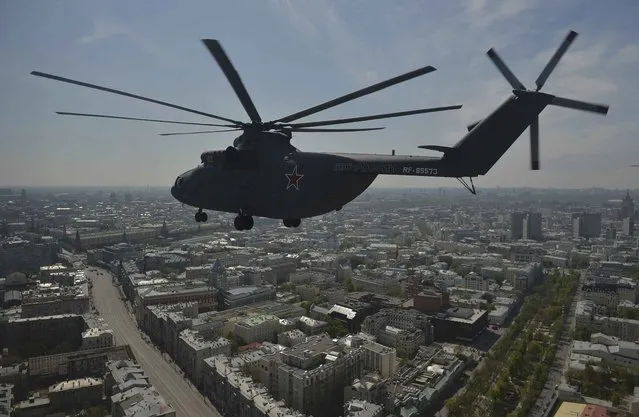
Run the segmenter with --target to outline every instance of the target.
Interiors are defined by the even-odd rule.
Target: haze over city
[[[162,125],[106,120],[76,119],[56,115],[54,111],[74,111],[179,120],[203,121],[175,110],[33,77],[28,72],[38,70],[116,88],[246,121],[246,117],[225,78],[199,39],[218,38],[233,61],[264,118],[271,119],[425,65],[434,65],[436,72],[313,116],[313,120],[463,103],[461,111],[417,116],[361,125],[388,127],[384,131],[342,134],[295,134],[293,144],[302,150],[317,151],[423,154],[416,146],[425,144],[454,145],[466,132],[465,125],[486,116],[508,96],[510,87],[484,53],[494,46],[519,79],[529,88],[569,28],[580,34],[546,85],[543,91],[571,98],[611,104],[607,118],[550,107],[541,115],[541,172],[529,172],[529,148],[527,131],[489,173],[476,181],[478,188],[500,186],[634,188],[639,170],[628,166],[639,162],[635,97],[638,89],[639,39],[635,23],[639,4],[629,1],[608,3],[567,0],[549,5],[538,0],[498,2],[434,2],[406,1],[396,4],[369,0],[347,2],[238,1],[225,3],[156,1],[150,9],[147,3],[58,1],[37,2],[3,2],[0,6],[0,52],[3,57],[0,78],[0,186],[123,185],[170,185],[178,174],[198,163],[202,150],[226,148],[237,132],[176,138],[156,136],[161,132],[180,130]],[[378,177],[374,187],[415,187],[456,186],[455,180],[394,177]]]
[[[637,114],[639,51],[639,1],[543,0],[320,0],[152,1],[0,1],[0,416],[150,417],[639,417],[639,121]]]

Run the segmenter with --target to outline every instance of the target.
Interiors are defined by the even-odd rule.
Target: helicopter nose
[[[184,179],[182,176],[178,176],[174,184],[171,188],[171,194],[176,200],[181,201],[182,201],[182,197],[184,193]]]

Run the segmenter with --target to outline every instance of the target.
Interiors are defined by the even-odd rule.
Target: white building
[[[364,401],[358,400],[351,400],[344,404],[344,417],[383,417],[383,408],[379,405],[372,403]]]
[[[588,357],[599,358],[605,362],[614,363],[625,366],[639,366],[639,344],[632,342],[625,341],[600,333],[591,335],[591,342],[579,341],[573,341],[571,348],[571,359],[574,354],[583,355],[587,358],[581,357],[586,362],[590,361]]]
[[[114,346],[113,330],[109,329],[91,328],[82,333],[82,338],[81,349],[94,349],[110,347]]]

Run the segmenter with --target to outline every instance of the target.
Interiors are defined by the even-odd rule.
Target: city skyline
[[[634,21],[639,5],[619,1],[615,8],[593,2],[585,4],[572,0],[547,8],[538,1],[513,1],[490,5],[482,1],[437,4],[426,7],[414,0],[390,7],[387,2],[330,2],[296,3],[284,1],[242,2],[214,5],[199,0],[184,7],[163,0],[152,9],[119,1],[104,4],[80,2],[10,3],[1,6],[7,22],[0,30],[0,51],[7,59],[0,77],[0,124],[4,128],[0,134],[0,186],[169,186],[178,174],[197,164],[202,150],[226,148],[236,135],[232,133],[174,139],[158,137],[156,133],[180,130],[160,125],[117,121],[73,119],[55,115],[55,111],[82,111],[115,115],[202,121],[162,107],[37,78],[28,74],[34,69],[129,91],[242,120],[247,119],[225,78],[199,40],[205,38],[219,38],[265,118],[274,118],[424,65],[433,65],[438,71],[321,114],[316,118],[344,117],[424,107],[463,104],[462,111],[411,117],[363,126],[387,126],[385,131],[359,134],[297,134],[292,144],[305,151],[354,152],[424,154],[417,146],[426,144],[453,145],[466,133],[465,125],[487,115],[509,95],[509,86],[484,53],[493,46],[528,88],[569,28],[579,32],[579,36],[547,83],[544,92],[611,105],[607,118],[556,108],[548,109],[541,115],[541,172],[529,172],[529,132],[525,132],[488,175],[475,180],[478,189],[499,187],[584,188],[633,188],[639,172],[627,165],[639,162],[639,148],[632,141],[638,130],[632,107],[639,85],[634,69],[639,61],[639,46]],[[379,177],[372,187],[432,188],[457,186],[453,179]]]

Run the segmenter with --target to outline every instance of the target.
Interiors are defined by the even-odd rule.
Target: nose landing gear
[[[197,213],[196,211],[195,217],[195,221],[198,223],[205,222],[208,220],[208,216],[207,213],[203,212],[202,209],[199,209]]]

